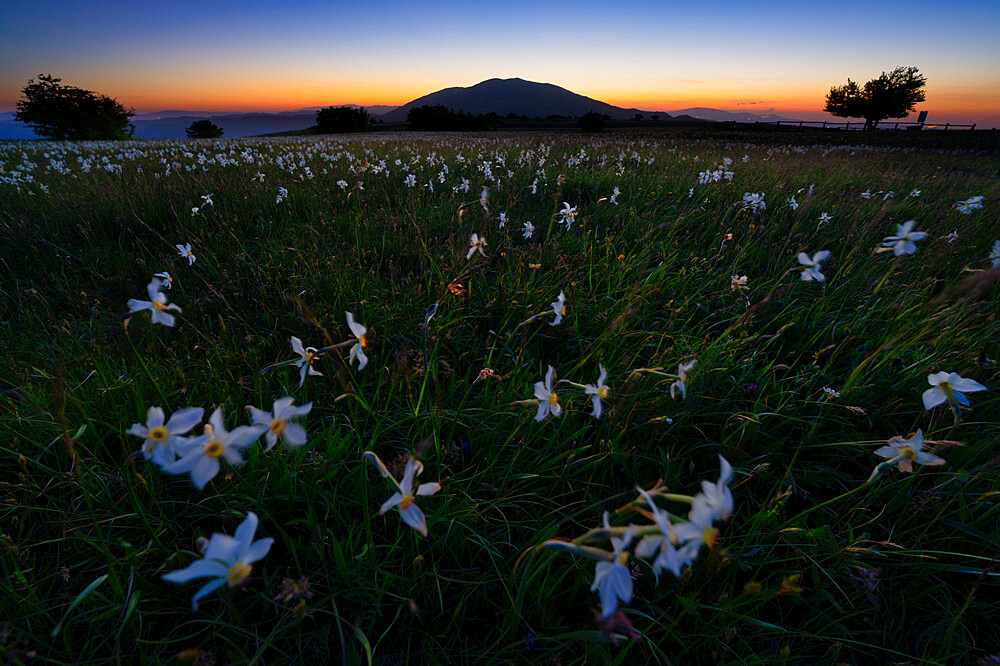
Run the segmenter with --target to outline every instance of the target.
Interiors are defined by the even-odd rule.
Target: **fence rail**
[[[814,127],[825,129],[864,130],[865,121],[842,122],[783,120],[785,121],[755,121],[754,124],[772,125],[781,126]],[[975,130],[976,124],[964,124],[946,123],[942,124],[911,122],[878,122],[872,129],[885,129],[916,128],[922,130],[938,130],[961,129]]]

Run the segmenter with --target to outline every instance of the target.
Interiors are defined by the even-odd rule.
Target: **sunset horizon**
[[[398,106],[443,88],[472,85],[496,77],[550,83],[615,106],[663,112],[700,106],[734,112],[758,110],[808,120],[833,118],[822,112],[828,89],[851,80],[862,82],[900,65],[916,65],[927,78],[926,100],[916,107],[935,121],[1000,127],[1000,8],[978,1],[942,13],[931,2],[897,3],[872,14],[867,4],[855,3],[834,10],[780,3],[765,10],[730,2],[709,11],[689,6],[639,2],[627,12],[608,13],[598,4],[508,2],[491,8],[471,7],[459,12],[447,2],[432,2],[416,8],[403,3],[389,3],[376,12],[340,3],[317,4],[300,0],[277,10],[265,3],[179,3],[169,7],[137,7],[121,2],[87,6],[61,1],[16,5],[0,28],[0,57],[5,63],[0,80],[0,111],[13,112],[30,77],[50,73],[69,85],[106,94],[140,114],[176,109],[221,112],[274,112],[343,104]]]

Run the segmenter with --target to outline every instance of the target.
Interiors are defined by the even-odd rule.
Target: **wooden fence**
[[[817,121],[804,121],[786,120],[784,121],[755,121],[754,124],[758,124],[782,126],[813,127],[825,129],[864,130],[865,121],[843,122]],[[885,129],[916,128],[922,130],[938,130],[961,129],[975,130],[976,124],[958,124],[948,123],[940,124],[909,122],[880,122],[875,124],[874,129]]]

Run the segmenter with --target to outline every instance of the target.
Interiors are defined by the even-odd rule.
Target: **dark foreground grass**
[[[9,144],[0,148],[5,179],[0,200],[0,409],[1,651],[11,663],[169,662],[179,656],[207,663],[888,663],[994,663],[1000,656],[999,482],[1000,288],[986,255],[1000,232],[996,155],[887,148],[762,145],[678,138],[507,134],[503,135],[105,144]],[[694,493],[701,479],[716,479],[719,453],[734,464],[736,510],[718,540],[679,580],[634,561],[635,597],[624,610],[638,637],[598,625],[592,563],[535,548],[548,538],[577,536],[660,478],[674,492]],[[286,394],[314,404],[303,449],[251,447],[243,467],[227,467],[201,492],[134,455],[141,442],[123,432],[150,408],[223,407],[229,425],[247,422],[244,405],[264,407]],[[159,577],[196,559],[198,537],[232,532],[249,510],[261,516],[257,535],[276,542],[243,586],[209,596],[194,613],[189,601],[199,584],[172,585]],[[362,459],[370,448],[398,472],[408,452],[426,465],[421,481],[441,480],[443,491],[420,502],[429,519],[427,539],[378,509],[391,490]],[[345,310],[369,327],[369,366],[359,373],[339,351],[325,356],[300,390],[294,367],[260,375],[262,367],[291,358],[290,335],[318,348],[348,339]],[[582,392],[561,385],[565,416],[538,424],[526,400],[550,363],[563,379],[592,384],[600,362],[609,370],[612,396],[599,422]],[[948,464],[865,484],[884,440],[919,429],[931,440]],[[945,369],[985,384],[957,425],[947,408],[922,409],[927,375]],[[176,280],[168,297],[184,308],[174,329],[152,326],[146,312],[125,321],[127,299],[144,297],[151,274],[167,268]],[[910,258],[874,253],[881,239],[910,218],[931,235]],[[630,371],[695,359],[684,402],[670,399],[669,380]],[[823,284],[800,281],[796,253],[831,250]],[[732,157],[734,181],[698,186],[698,172],[719,164]],[[562,326],[538,317],[561,290],[569,297]],[[756,216],[735,206],[745,192],[764,192],[768,208]],[[568,232],[552,220],[564,200],[579,208],[578,222]],[[471,232],[487,236],[487,258],[465,257]],[[963,216],[953,204],[984,194],[985,208]],[[731,275],[749,275],[747,300],[729,288]],[[198,261],[171,263],[183,242],[191,242]],[[489,216],[473,202],[489,183]],[[473,382],[487,366],[502,378]],[[472,181],[469,193],[452,193],[462,177]],[[520,237],[526,219],[536,225],[533,239]],[[501,183],[487,182],[483,162]]]

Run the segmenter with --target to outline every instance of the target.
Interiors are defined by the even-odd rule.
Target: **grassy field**
[[[505,133],[467,136],[391,135],[220,141],[0,145],[0,567],[0,652],[9,663],[510,663],[996,663],[1000,656],[1000,371],[1000,273],[988,257],[1000,232],[997,153],[865,146],[795,145],[796,136],[714,139],[646,133],[596,135]],[[720,475],[720,454],[733,465],[733,514],[678,578],[631,556],[632,599],[603,620],[591,559],[541,546],[550,539],[571,540],[602,524],[652,526],[635,487],[691,496]],[[250,424],[245,405],[268,409],[284,395],[311,404],[304,447],[250,445],[199,491],[188,474],[167,474],[140,454],[143,439],[126,433],[149,409],[222,408],[227,429]],[[251,511],[260,518],[255,537],[274,539],[268,554],[192,609],[191,598],[205,580],[175,585],[161,576],[194,563],[212,533],[233,534]],[[409,453],[424,464],[420,482],[441,482],[440,492],[417,499],[427,519],[426,538],[381,507],[394,490],[362,454],[373,450],[399,480]],[[866,485],[887,440],[919,431],[944,465],[890,470]],[[954,372],[983,384],[957,420],[946,404],[925,410],[921,397],[934,372]],[[152,274],[167,270],[176,326],[153,325],[148,309],[129,315],[128,300],[145,299]],[[928,234],[909,256],[875,250],[908,219]],[[531,398],[552,365],[562,414],[538,420]],[[347,311],[367,327],[364,370],[349,361]],[[323,352],[302,384],[293,361],[291,336]],[[803,281],[797,254],[825,251],[824,281]],[[603,365],[610,391],[598,420],[582,386],[596,382]],[[693,362],[681,396],[670,377],[681,363]],[[687,509],[667,496],[660,505],[682,523]],[[955,203],[983,195],[982,208],[963,214]],[[720,169],[733,177],[699,184],[699,173]],[[563,291],[567,314],[557,326],[552,304]],[[467,257],[473,232],[486,239],[484,252]],[[744,206],[744,193],[763,193],[764,209]],[[560,222],[564,202],[577,210],[572,226]],[[188,242],[197,261],[190,264],[174,247]]]

